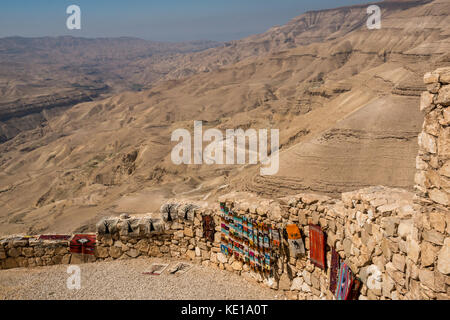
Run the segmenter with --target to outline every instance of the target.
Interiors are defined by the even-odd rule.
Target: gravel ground
[[[258,300],[286,299],[282,294],[258,284],[249,282],[236,274],[207,267],[196,265],[184,274],[176,275],[170,275],[167,271],[180,260],[149,258],[142,259],[118,260],[108,262],[102,262],[83,264],[79,265],[81,272],[81,290],[68,290],[66,284],[67,280],[70,276],[67,272],[68,265],[59,265],[26,269],[22,268],[6,270],[0,270],[0,299],[68,299],[72,300],[83,299],[91,300],[104,299],[152,299],[156,300],[185,299],[202,299],[225,300],[241,299]],[[161,262],[170,263],[169,267],[159,276],[145,275],[141,273],[148,271],[152,262]]]

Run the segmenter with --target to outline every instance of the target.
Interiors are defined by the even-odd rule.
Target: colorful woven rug
[[[239,215],[228,208],[224,203],[220,203],[221,209],[221,244],[220,248],[222,253],[228,256],[234,256],[235,259],[249,265],[252,270],[262,272],[268,274],[272,271],[273,257],[272,225],[259,222],[244,215]],[[278,241],[275,246],[279,252],[280,242],[278,236]]]
[[[297,258],[305,255],[305,249],[300,230],[296,224],[290,224],[286,226],[286,231],[288,236],[289,250],[290,257]]]
[[[331,254],[331,261],[330,278],[329,283],[330,281],[330,292],[335,293],[337,285],[339,268],[340,266],[340,257],[336,250],[332,247]]]
[[[340,266],[339,275],[335,296],[337,300],[349,300],[350,294],[352,287],[354,278],[351,270],[348,265],[344,262],[342,262]]]
[[[310,247],[310,259],[312,263],[322,269],[325,269],[325,239],[324,234],[320,226],[314,225],[309,225]]]
[[[72,253],[93,254],[94,254],[96,243],[96,235],[88,234],[76,234],[72,239],[70,242],[70,252]]]

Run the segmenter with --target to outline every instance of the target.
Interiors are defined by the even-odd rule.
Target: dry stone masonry
[[[7,237],[0,241],[0,268],[31,267],[58,264],[75,264],[87,262],[144,257],[173,257],[191,260],[196,263],[237,273],[249,281],[255,281],[277,290],[283,290],[290,299],[336,299],[330,289],[331,248],[335,250],[357,278],[362,282],[358,298],[362,300],[409,299],[450,299],[450,210],[450,68],[442,68],[425,75],[424,80],[429,90],[422,95],[420,108],[424,113],[423,130],[418,137],[419,151],[416,161],[416,193],[380,186],[344,193],[337,199],[315,194],[301,194],[279,199],[262,199],[253,194],[235,193],[223,196],[219,201],[239,215],[283,229],[289,224],[296,224],[300,228],[306,251],[305,255],[296,257],[282,256],[275,262],[276,268],[271,274],[255,272],[247,264],[221,252],[221,210],[219,203],[210,207],[202,203],[192,203],[175,200],[163,205],[159,213],[131,217],[125,214],[118,217],[105,218],[97,224],[96,245],[93,255],[71,253],[69,240],[40,240],[35,237]],[[319,225],[325,236],[325,252],[326,268],[322,269],[310,261],[309,225]],[[203,221],[208,215],[213,221],[213,237],[207,236]]]

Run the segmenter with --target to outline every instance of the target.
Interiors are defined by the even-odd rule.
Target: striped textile
[[[320,226],[316,225],[311,225],[310,223],[309,227],[310,247],[310,259],[313,264],[320,268],[325,270],[325,237],[323,232]]]
[[[40,235],[38,239],[41,240],[53,240],[68,241],[71,237],[71,235]]]
[[[220,248],[222,253],[228,256],[232,256],[237,260],[249,265],[252,270],[269,274],[272,270],[273,251],[272,248],[272,225],[256,221],[244,215],[239,215],[227,208],[225,203],[220,203],[221,209],[221,244]],[[278,240],[277,249],[280,245]]]
[[[340,266],[339,275],[335,296],[337,300],[349,300],[354,278],[351,270],[348,265],[344,262],[342,262]]]

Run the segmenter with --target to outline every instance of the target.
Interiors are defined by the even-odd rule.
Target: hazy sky
[[[215,0],[80,0],[76,1],[54,0],[0,0],[0,37],[13,36],[24,36],[28,37],[68,35],[88,37],[108,37],[129,36],[152,40],[171,41],[199,40],[204,39],[222,41],[237,39],[253,34],[263,32],[272,26],[285,24],[291,19],[307,11],[361,3],[368,3],[369,0]],[[81,7],[81,30],[67,30],[66,25],[67,16],[66,8],[73,3]]]

